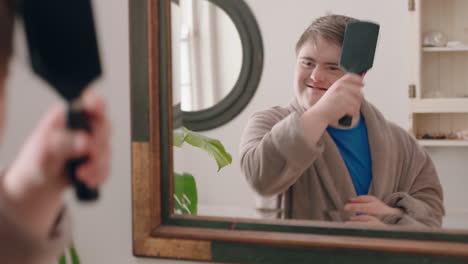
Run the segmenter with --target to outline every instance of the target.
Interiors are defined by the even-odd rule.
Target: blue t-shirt
[[[363,115],[361,113],[360,120],[355,128],[347,129],[339,129],[328,126],[327,131],[333,139],[338,148],[351,176],[357,195],[364,195],[368,194],[369,189],[372,178],[372,165],[368,139],[367,129]]]

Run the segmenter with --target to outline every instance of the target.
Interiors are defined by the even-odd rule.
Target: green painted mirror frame
[[[175,215],[171,213],[172,203],[172,173],[171,169],[172,159],[172,126],[171,69],[170,38],[167,34],[170,27],[170,0],[130,0],[129,4],[130,16],[131,91],[132,143],[132,210],[133,252],[134,256],[221,262],[264,263],[352,263],[468,263],[468,232],[452,230],[448,231],[409,230],[393,227],[382,229],[365,229],[345,227],[341,224],[309,221],[281,221]],[[242,0],[225,0],[236,4]]]
[[[211,0],[207,0],[223,10],[230,18],[238,31],[242,47],[242,60],[240,73],[234,85],[229,93],[219,102],[209,108],[197,111],[182,111],[180,107],[180,103],[174,106],[173,111],[173,126],[177,128],[183,125],[189,129],[195,131],[199,131],[212,129],[221,126],[236,117],[247,105],[251,100],[255,93],[259,84],[263,67],[263,44],[259,28],[254,16],[246,4],[242,1]],[[171,0],[177,4],[179,0]]]

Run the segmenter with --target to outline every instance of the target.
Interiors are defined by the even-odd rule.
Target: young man
[[[89,160],[77,169],[77,176],[91,188],[97,188],[108,175],[109,169],[110,141],[109,143],[110,131],[103,99],[90,92],[86,92],[83,99],[85,111],[89,114],[92,130],[90,134],[83,132],[71,132],[67,130],[63,106],[56,106],[47,112],[25,144],[14,162],[0,173],[0,263],[56,263],[59,257],[70,243],[69,217],[63,201],[63,193],[70,185],[64,170],[65,164],[70,159],[89,155]],[[8,66],[12,51],[13,19],[13,12],[7,0],[0,0],[0,130],[3,130],[5,106],[5,88],[8,71]]]
[[[338,66],[346,25],[356,19],[337,15],[329,15],[317,19],[307,28],[296,45],[297,59],[294,82],[295,100],[286,107],[275,107],[255,113],[250,119],[243,134],[241,144],[241,168],[249,183],[260,195],[269,196],[278,195],[281,199],[284,218],[360,222],[382,225],[387,224],[440,227],[443,214],[442,189],[432,162],[427,153],[420,147],[415,139],[398,126],[384,119],[383,115],[363,97],[361,90],[364,85],[362,76],[344,73]],[[351,127],[342,127],[338,121],[345,115],[353,116]]]

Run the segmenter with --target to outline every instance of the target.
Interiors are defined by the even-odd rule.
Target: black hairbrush
[[[83,129],[89,132],[90,128],[86,115],[81,109],[80,98],[81,93],[90,83],[101,75],[101,67],[90,0],[72,0],[68,1],[58,0],[19,0],[17,4],[17,10],[23,21],[27,39],[32,68],[35,73],[50,84],[68,103],[67,126],[73,130]],[[76,168],[81,164],[86,161],[87,157],[83,157],[79,159],[69,161],[67,165],[67,171],[74,186],[78,199],[82,201],[91,201],[98,199],[98,190],[89,188],[76,178]]]

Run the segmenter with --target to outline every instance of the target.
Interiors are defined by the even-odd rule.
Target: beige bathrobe
[[[336,221],[346,221],[351,214],[342,209],[349,199],[357,195],[347,168],[334,141],[326,131],[316,145],[311,145],[306,141],[299,119],[304,110],[295,99],[288,107],[275,107],[255,113],[249,120],[241,139],[241,169],[247,180],[256,192],[263,196],[280,196],[278,206],[282,211],[282,218]],[[406,213],[401,216],[385,216],[381,218],[384,223],[409,226],[421,226],[440,227],[444,211],[442,199],[442,189],[432,161],[423,148],[419,146],[416,140],[400,127],[384,119],[383,115],[368,102],[363,102],[361,109],[367,127],[371,156],[373,177],[370,188],[369,194],[377,197],[390,206],[403,209]]]
[[[5,202],[3,190],[0,187],[0,263],[11,264],[53,264],[58,263],[59,258],[65,250],[66,246],[70,245],[71,231],[70,220],[66,209],[64,209],[57,219],[55,225],[53,225],[48,238],[38,238],[31,235],[15,218],[9,205]]]

